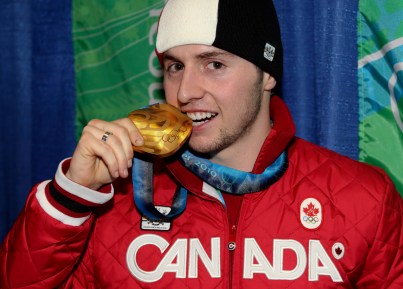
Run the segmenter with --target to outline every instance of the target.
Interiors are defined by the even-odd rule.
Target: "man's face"
[[[235,55],[211,46],[199,45],[183,45],[171,49],[164,53],[163,61],[164,73],[164,88],[167,102],[179,108],[193,120],[193,131],[188,144],[194,151],[209,155],[213,158],[223,151],[235,152],[239,149],[244,149],[257,133],[265,133],[262,129],[266,128],[269,121],[268,110],[268,96],[264,94],[265,88],[264,81],[267,75],[262,72],[253,64]],[[266,106],[263,113],[262,106]]]

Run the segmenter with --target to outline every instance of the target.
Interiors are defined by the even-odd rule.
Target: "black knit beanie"
[[[277,81],[281,81],[283,52],[279,25],[275,8],[271,0],[169,0],[163,9],[160,17],[156,45],[156,51],[159,56],[170,48],[187,44],[197,44],[210,45],[225,50],[253,63],[274,77]]]

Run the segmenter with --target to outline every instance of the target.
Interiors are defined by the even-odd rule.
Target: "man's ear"
[[[266,91],[270,91],[275,87],[277,82],[276,81],[274,77],[269,74],[265,72],[264,75],[264,88]]]

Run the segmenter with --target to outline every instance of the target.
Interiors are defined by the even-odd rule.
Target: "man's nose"
[[[183,72],[178,92],[178,101],[182,103],[187,103],[194,99],[199,99],[203,97],[203,83],[202,78],[199,72],[194,69],[190,68],[186,68]]]

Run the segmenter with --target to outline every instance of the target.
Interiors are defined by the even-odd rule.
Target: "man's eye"
[[[219,62],[212,62],[208,64],[208,68],[211,69],[215,70],[220,69],[223,67],[223,64]]]
[[[183,69],[183,65],[179,63],[174,63],[170,65],[167,68],[168,71],[171,72],[175,72]]]

